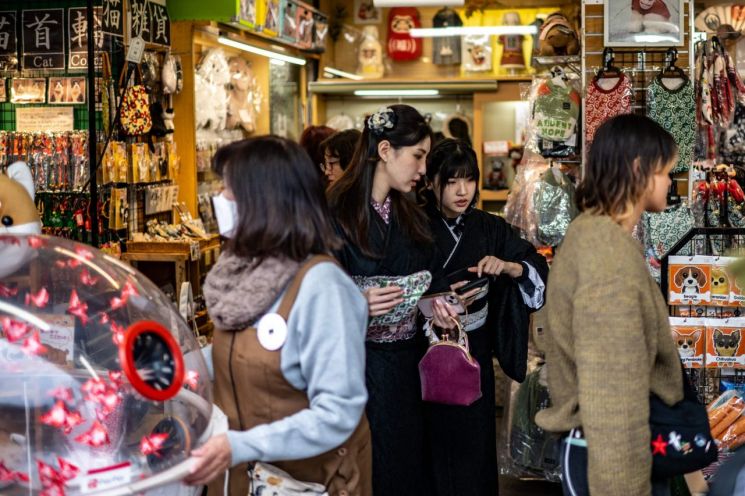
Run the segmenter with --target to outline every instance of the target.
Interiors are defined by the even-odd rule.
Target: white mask
[[[223,192],[218,195],[213,197],[213,207],[220,235],[230,238],[232,235],[237,223],[238,214],[236,202],[225,197]]]

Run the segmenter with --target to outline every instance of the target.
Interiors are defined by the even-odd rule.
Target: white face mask
[[[218,195],[213,197],[213,207],[220,235],[230,238],[232,235],[237,223],[238,214],[236,202],[225,197],[223,192]]]

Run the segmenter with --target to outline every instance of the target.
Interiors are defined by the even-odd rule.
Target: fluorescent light
[[[445,37],[456,36],[479,35],[535,35],[538,31],[537,26],[474,26],[472,27],[454,27],[432,28],[414,28],[410,30],[411,37]]]
[[[355,90],[353,95],[357,96],[430,96],[434,96],[439,95],[439,90],[433,89],[411,89],[409,90]]]
[[[415,7],[462,6],[465,4],[465,0],[373,0],[374,6],[379,8],[396,7]]]
[[[362,76],[361,76],[344,71],[335,68],[329,67],[324,67],[324,72],[332,75],[346,78],[354,80],[363,80]]]
[[[286,65],[286,62],[284,61],[272,58],[271,60],[270,58],[270,63],[271,65],[284,66]]]
[[[306,64],[306,60],[299,58],[267,50],[220,36],[222,37],[218,37],[218,43],[241,50],[284,62],[288,62],[293,64],[302,66]]]

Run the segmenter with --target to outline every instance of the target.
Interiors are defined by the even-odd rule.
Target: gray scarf
[[[259,265],[253,260],[240,257],[224,251],[206,278],[203,290],[209,314],[218,330],[242,330],[248,327],[264,314],[274,303],[299,269],[300,263],[286,258],[265,258]]]

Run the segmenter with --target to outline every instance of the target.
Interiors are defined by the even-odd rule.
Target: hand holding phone
[[[453,292],[444,292],[425,296],[420,299],[417,305],[419,309],[426,318],[432,318],[434,315],[433,307],[435,300],[446,303],[458,314],[466,312],[461,298]]]

